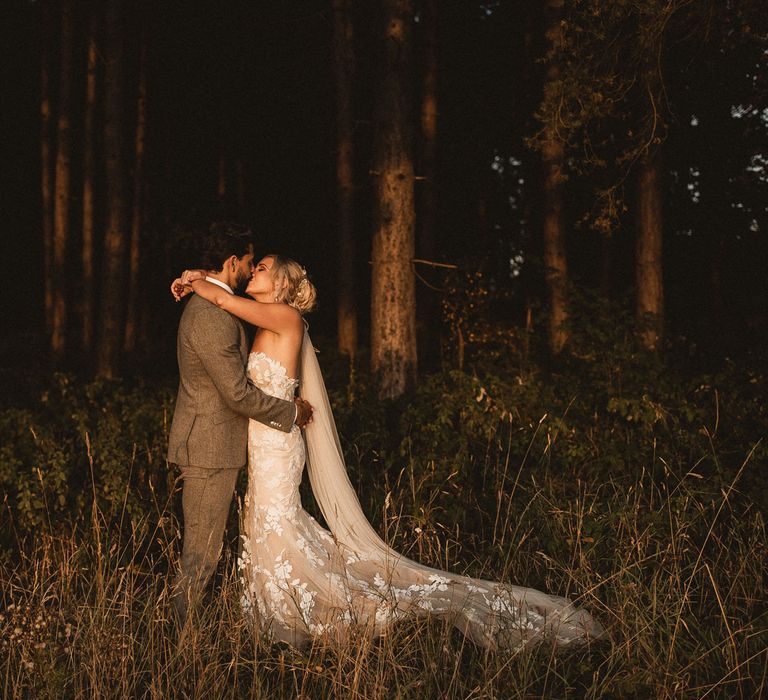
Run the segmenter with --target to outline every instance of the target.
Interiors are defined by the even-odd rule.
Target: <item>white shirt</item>
[[[206,275],[205,280],[218,286],[226,290],[229,294],[234,295],[234,291],[225,283],[215,278]]]
[[[215,278],[206,275],[205,280],[218,286],[226,290],[229,294],[234,295],[234,291],[225,283]],[[293,422],[295,423],[298,415],[298,406],[294,406],[295,409]]]

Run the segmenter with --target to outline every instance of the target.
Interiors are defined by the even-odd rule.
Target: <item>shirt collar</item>
[[[206,276],[205,279],[207,281],[217,285],[224,289],[229,293],[234,295],[234,291],[225,283],[219,280],[209,276]]]

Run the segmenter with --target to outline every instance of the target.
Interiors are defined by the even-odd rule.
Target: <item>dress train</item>
[[[399,619],[432,615],[444,616],[473,641],[486,648],[518,649],[549,637],[561,646],[604,636],[603,628],[585,610],[574,607],[569,600],[524,587],[462,576],[420,565],[385,545],[364,515],[347,473],[324,383],[309,336],[305,333],[301,357],[301,395],[314,406],[313,422],[306,428],[306,443],[297,427],[287,434],[250,420],[248,441],[249,479],[245,503],[239,572],[243,586],[242,606],[255,617],[260,633],[298,647],[316,636],[343,637],[353,625],[378,636]],[[298,384],[277,361],[258,351],[249,355],[248,372],[255,384],[270,395],[291,399]],[[331,532],[325,529],[301,507],[299,488],[305,461],[314,495]]]

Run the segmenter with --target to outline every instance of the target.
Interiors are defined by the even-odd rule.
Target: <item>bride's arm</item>
[[[200,278],[194,279],[187,282],[197,294],[208,301],[251,324],[278,333],[293,332],[302,329],[301,317],[298,311],[292,307],[281,303],[264,303],[251,299],[247,299],[231,294],[217,285]]]

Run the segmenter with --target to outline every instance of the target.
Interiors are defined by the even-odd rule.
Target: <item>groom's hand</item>
[[[297,408],[297,412],[295,422],[297,426],[303,429],[306,425],[312,421],[313,407],[305,400],[296,396],[294,400]]]

